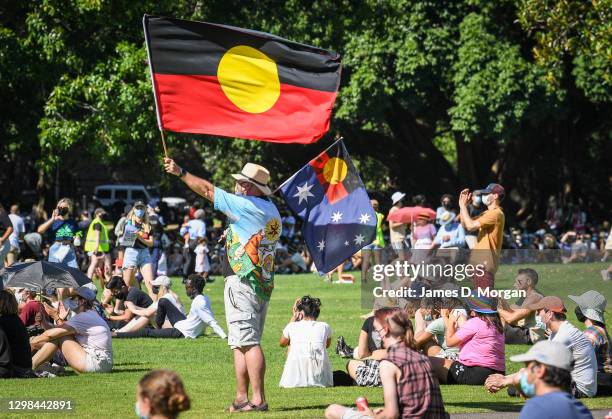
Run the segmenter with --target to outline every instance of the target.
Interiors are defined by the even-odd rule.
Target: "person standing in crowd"
[[[436,225],[441,226],[448,221],[448,219],[454,219],[457,214],[453,211],[452,204],[452,196],[448,194],[444,194],[441,198],[441,205],[436,210]],[[446,214],[450,214],[450,217],[445,221],[441,219]]]
[[[436,419],[449,417],[445,410],[440,387],[427,357],[417,352],[414,340],[414,334],[412,324],[406,312],[396,312],[389,314],[382,319],[383,324],[380,332],[384,347],[388,349],[387,356],[381,361],[380,373],[383,389],[384,407],[373,411],[369,408],[364,412],[360,412],[335,404],[328,406],[325,412],[326,419],[357,419],[380,418],[425,418]]]
[[[568,296],[576,305],[575,312],[577,320],[587,326],[583,333],[593,346],[597,361],[597,371],[598,395],[604,394],[609,395],[612,390],[612,348],[610,342],[610,338],[606,327],[604,315],[607,303],[606,298],[600,293],[593,290],[589,290],[579,296]]]
[[[206,237],[205,213],[204,209],[197,209],[194,214],[194,219],[185,222],[181,227],[179,234],[184,237],[188,237],[185,243],[185,249],[186,251],[184,256],[183,271],[183,282],[185,282],[190,274],[194,274],[195,262],[196,259],[195,250],[199,239]]]
[[[537,325],[535,314],[535,310],[528,308],[532,305],[540,301],[543,297],[536,289],[539,278],[538,274],[534,269],[528,268],[519,269],[514,284],[514,289],[520,291],[524,291],[526,296],[518,299],[516,303],[509,306],[502,298],[498,311],[505,324],[504,328],[505,340],[506,344],[532,344],[545,338],[544,334],[545,330]]]
[[[109,240],[108,229],[105,224],[107,213],[103,208],[97,208],[94,212],[94,218],[91,222],[88,227],[84,249],[88,254],[90,258],[90,264],[87,272],[87,276],[92,279],[98,268],[103,269],[102,273],[103,275],[100,279],[101,286],[104,287],[104,284],[110,280],[112,266],[111,265],[110,244]]]
[[[155,299],[152,289],[151,282],[154,278],[149,248],[153,245],[153,239],[151,236],[151,227],[145,205],[142,201],[137,201],[132,209],[129,211],[123,232],[122,243],[125,248],[123,263],[123,279],[128,287],[133,286],[133,280],[136,270],[139,269],[141,273],[146,287],[151,298]]]
[[[467,207],[468,209],[468,213],[472,219],[476,218],[485,211],[485,207],[482,203],[482,198],[480,194],[476,190],[472,195]],[[466,237],[466,243],[468,248],[471,249],[476,245],[478,236],[477,231],[470,231],[464,230]]]
[[[162,237],[164,233],[164,228],[165,224],[163,218],[160,214],[160,208],[157,206],[153,207],[150,203],[147,207],[147,211],[149,216],[149,221],[151,225],[151,233],[153,240],[153,245],[150,249],[152,268],[153,276],[155,277],[159,275],[158,270],[159,263],[162,258],[163,252],[163,248]]]
[[[417,220],[413,223],[411,231],[411,240],[413,249],[417,250],[430,249],[434,239],[436,235],[436,229],[433,224],[432,220],[425,215],[417,215]]]
[[[390,240],[392,249],[396,252],[399,259],[404,261],[406,258],[405,250],[406,244],[405,242],[406,238],[406,233],[407,227],[405,223],[389,221]],[[403,201],[406,194],[398,191],[391,196],[392,206],[389,212],[389,216],[404,206]]]
[[[8,290],[3,290],[0,279],[0,328],[6,335],[6,340],[5,344],[8,348],[8,362],[3,368],[2,363],[2,344],[0,341],[0,378],[20,377],[21,378],[33,376],[32,367],[32,357],[27,329],[18,316],[18,303],[13,293]],[[5,372],[1,372],[4,368]]]
[[[289,240],[293,239],[295,235],[295,227],[296,221],[291,212],[287,210],[285,215],[282,219],[282,236]]]
[[[333,387],[333,382],[332,370],[326,349],[330,346],[332,330],[327,323],[317,321],[320,311],[320,299],[307,296],[296,299],[292,310],[293,314],[291,320],[283,330],[279,343],[281,347],[289,347],[286,361],[279,386],[283,388],[308,387]]]
[[[274,285],[274,250],[282,231],[281,219],[278,209],[268,197],[272,192],[268,185],[270,178],[270,172],[262,166],[251,163],[246,163],[240,174],[231,175],[235,180],[235,195],[225,192],[208,181],[190,174],[176,164],[172,159],[165,158],[165,171],[177,176],[195,192],[214,203],[214,208],[228,216],[229,226],[226,230],[226,259],[223,267],[225,279],[224,299],[228,326],[228,344],[233,350],[237,389],[234,401],[227,410],[232,411],[268,411],[268,405],[265,398],[264,382],[265,370],[265,358],[260,345],[269,301]],[[248,399],[249,384],[252,386],[252,400]]]
[[[6,262],[6,266],[10,266],[17,261],[20,253],[21,243],[22,242],[26,231],[25,228],[25,224],[23,218],[19,214],[19,206],[15,204],[11,206],[9,217],[13,226],[13,230],[9,237],[10,249],[7,255]]]
[[[453,248],[464,248],[466,244],[466,238],[464,229],[456,216],[452,215],[454,213],[444,212],[440,219],[440,227],[431,245],[431,249],[442,248],[442,249]]]
[[[1,203],[0,206],[0,268],[4,266],[4,262],[9,252],[11,247],[9,239],[10,236],[13,232],[13,225],[10,218]]]
[[[361,276],[363,282],[367,282],[367,276],[370,266],[371,255],[373,254],[374,258],[374,262],[377,266],[382,263],[382,253],[385,248],[384,234],[383,231],[382,226],[385,216],[379,212],[379,202],[373,198],[370,202],[376,214],[377,219],[375,240],[370,244],[364,247],[362,253],[362,265]]]
[[[537,343],[526,353],[514,356],[509,359],[514,362],[524,362],[525,366],[516,376],[517,380],[514,384],[524,396],[528,398],[520,413],[519,419],[592,419],[592,415],[585,406],[569,394],[571,385],[571,368],[572,356],[570,350],[562,344],[548,341],[542,341]]]
[[[467,231],[478,231],[477,242],[472,251],[470,260],[473,265],[484,265],[484,274],[473,276],[474,285],[478,288],[494,287],[494,276],[496,272],[502,245],[505,222],[505,216],[500,205],[505,195],[505,189],[499,184],[491,183],[484,189],[473,192],[480,194],[482,202],[488,209],[474,219],[469,214],[467,205],[471,199],[472,194],[467,188],[461,191],[459,201],[461,223]]]
[[[174,371],[163,370],[152,370],[141,378],[137,386],[135,410],[136,414],[139,418],[174,419],[178,417],[181,412],[189,410],[191,406],[191,402],[189,397],[185,390],[183,383],[179,376]]]
[[[32,349],[37,351],[32,358],[32,365],[34,369],[52,359],[57,365],[69,366],[79,373],[92,372],[102,373],[111,371],[113,364],[111,333],[109,328],[104,319],[98,314],[94,308],[95,293],[90,289],[85,287],[80,287],[75,290],[76,296],[64,300],[64,305],[76,315],[56,327],[47,330],[41,335],[32,338],[30,342]]]
[[[48,242],[52,244],[49,249],[48,262],[61,263],[77,269],[78,267],[75,250],[73,244],[79,230],[77,223],[71,216],[73,209],[73,204],[71,199],[67,198],[62,198],[58,203],[52,214],[51,218],[39,226],[37,231],[40,235],[48,233]]]
[[[196,274],[203,276],[207,281],[209,276],[210,266],[210,261],[208,256],[209,250],[206,241],[206,237],[198,238],[198,243],[194,251],[196,256],[195,261],[195,265],[194,269]]]
[[[571,393],[574,398],[593,397],[597,394],[597,362],[594,350],[590,342],[581,331],[571,324],[566,318],[566,309],[561,298],[554,296],[546,296],[536,303],[530,306],[531,310],[536,310],[537,314],[551,332],[548,340],[561,344],[570,350],[573,362],[571,373]],[[490,376],[484,384],[489,392],[496,392],[517,382],[519,372],[507,376],[496,374]]]

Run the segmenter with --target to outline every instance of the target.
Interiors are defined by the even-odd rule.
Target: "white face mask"
[[[78,300],[74,298],[68,298],[63,300],[64,307],[74,312],[78,309],[79,303],[78,305]]]
[[[484,205],[488,206],[489,204],[489,196],[488,194],[486,195],[481,195],[481,200]]]

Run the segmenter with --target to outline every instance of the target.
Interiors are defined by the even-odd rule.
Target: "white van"
[[[157,186],[150,186],[130,184],[108,184],[96,186],[94,190],[94,200],[98,201],[103,206],[110,206],[119,201],[130,205],[139,200],[140,200],[146,203],[158,203],[160,194]]]

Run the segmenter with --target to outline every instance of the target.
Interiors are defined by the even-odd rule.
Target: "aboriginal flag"
[[[314,143],[329,129],[331,111],[337,94],[341,70],[340,56],[336,53],[297,43],[267,33],[216,24],[145,15],[143,21],[160,129],[177,132],[198,133],[286,143]]]
[[[342,141],[338,141],[329,148],[307,164],[303,168],[281,185],[280,192],[288,207],[303,220],[302,233],[317,270],[322,274],[332,270],[365,246],[371,243],[375,238],[377,217],[371,205],[369,197],[356,169],[353,164]]]

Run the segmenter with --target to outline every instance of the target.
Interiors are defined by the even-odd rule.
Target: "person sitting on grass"
[[[380,336],[376,330],[381,327],[377,323],[375,326],[376,318],[373,314],[365,319],[359,335],[357,347],[353,348],[348,345],[342,335],[338,337],[336,348],[336,353],[344,358],[349,358],[357,360],[372,359],[380,360],[386,355],[386,351],[382,347],[382,341]],[[392,308],[392,310],[397,310],[396,308]]]
[[[571,393],[574,398],[593,397],[597,394],[597,363],[595,353],[590,342],[581,331],[571,324],[566,318],[566,309],[561,298],[554,296],[548,296],[543,298],[529,309],[536,310],[540,318],[551,332],[548,340],[562,344],[570,350],[573,362],[571,373]],[[493,374],[486,381],[485,386],[487,390],[494,393],[517,382],[518,374],[513,374],[506,376],[498,374]],[[509,394],[516,395],[510,388]]]
[[[443,358],[454,360],[458,359],[459,351],[460,347],[456,346],[449,347],[446,343],[445,338],[446,332],[445,319],[441,317],[439,308],[429,307],[426,313],[432,316],[432,321],[428,324],[424,330],[416,334],[415,339],[416,347],[423,351],[426,355],[434,357]],[[451,298],[442,300],[442,306],[448,309],[451,320],[456,323],[459,328],[467,321],[467,313],[459,299]]]
[[[595,352],[597,363],[597,369],[598,395],[610,395],[612,392],[612,349],[609,335],[606,328],[604,315],[607,302],[605,297],[600,293],[593,290],[589,290],[579,296],[567,296],[577,304],[575,311],[576,316],[579,322],[584,323],[587,328],[582,332],[592,345]]]
[[[519,269],[514,284],[515,289],[521,291],[525,291],[526,297],[519,298],[516,303],[509,306],[502,299],[498,312],[504,323],[505,344],[532,344],[540,340],[545,340],[544,329],[537,326],[535,315],[535,311],[530,309],[529,306],[538,302],[543,296],[535,289],[538,282],[538,274],[534,269],[528,268],[523,269]]]
[[[572,397],[569,393],[571,385],[571,370],[572,356],[570,351],[564,344],[548,341],[540,341],[530,348],[527,353],[509,357],[512,362],[524,362],[525,366],[516,375],[513,383],[521,394],[529,399],[525,404],[520,413],[519,419],[592,419],[592,415],[584,405]]]
[[[122,314],[108,316],[111,322],[123,321],[127,323],[116,330],[120,332],[135,332],[147,326],[154,314],[144,315],[146,309],[153,305],[153,299],[146,293],[135,287],[128,287],[123,279],[118,276],[114,276],[106,286],[112,293],[115,298],[124,302],[124,310]]]
[[[319,299],[307,296],[296,299],[293,309],[293,314],[289,324],[284,329],[279,343],[281,347],[289,347],[284,369],[279,385],[283,388],[306,387],[333,387],[332,369],[326,350],[331,342],[331,328],[327,323],[317,321],[320,311],[321,303]]]
[[[384,326],[383,319],[387,316],[401,310],[398,308],[395,307],[391,308],[383,308],[376,310],[371,322],[372,332],[367,335],[380,340],[380,349],[369,352],[369,337],[365,352],[361,347],[361,335],[360,338],[360,345],[358,348],[363,350],[358,355],[366,355],[358,360],[350,360],[347,365],[347,371],[358,386],[371,387],[381,387],[380,368],[380,361],[387,356],[387,351],[384,347],[381,332]]]
[[[17,315],[18,307],[17,301],[13,293],[8,290],[1,290],[2,285],[2,281],[0,278],[0,329],[4,332],[6,339],[4,342],[0,342],[0,378],[9,378],[13,377],[22,378],[34,377],[32,370],[32,363],[28,332],[25,326]]]
[[[164,305],[168,304],[168,301],[175,307],[185,316],[186,314],[184,307],[178,295],[171,290],[171,279],[164,275],[161,275],[151,282],[153,294],[157,295],[158,299],[157,301],[145,308],[139,308],[135,306],[130,306],[130,311],[134,314],[149,319],[153,319],[153,317],[158,325],[161,321],[162,326],[158,326],[161,328],[172,327],[172,326],[167,316],[164,318],[158,318],[157,314],[159,305]],[[167,310],[163,309],[159,313],[166,313]],[[123,330],[119,330],[119,332],[123,332]]]
[[[75,313],[75,316],[53,328],[47,330],[41,335],[34,337],[30,340],[32,351],[36,351],[32,359],[32,366],[34,370],[44,363],[51,360],[56,364],[63,366],[69,366],[79,373],[92,372],[110,372],[113,365],[113,355],[110,329],[106,323],[95,310],[93,304],[96,295],[90,288],[80,287],[75,290],[76,295],[64,300],[64,305]]]
[[[178,375],[174,372],[169,370],[152,370],[141,378],[137,386],[135,411],[136,409],[136,415],[140,418],[173,419],[177,418],[181,412],[189,410],[191,406],[190,398],[186,392],[182,381]]]
[[[332,419],[403,418],[428,418],[433,419],[449,417],[445,410],[438,382],[427,357],[417,352],[413,337],[414,335],[412,324],[407,314],[402,311],[396,311],[377,317],[382,324],[380,331],[384,347],[388,348],[388,355],[381,361],[380,373],[383,389],[384,407],[375,411],[369,409],[364,412],[360,412],[335,404],[328,406],[325,412],[325,418]]]
[[[449,384],[482,385],[490,374],[502,374],[505,370],[505,349],[502,323],[495,309],[497,302],[493,299],[481,296],[476,291],[466,300],[469,310],[470,317],[458,330],[456,320],[451,317],[448,309],[441,309],[440,313],[445,322],[446,335],[445,342],[448,347],[460,346],[458,361],[433,357],[430,361],[441,383]]]
[[[191,338],[195,339],[203,333],[206,326],[210,326],[217,335],[223,339],[227,337],[224,331],[219,325],[214,317],[208,296],[202,294],[206,281],[201,275],[195,274],[190,274],[185,284],[186,293],[192,300],[190,311],[187,317],[168,299],[164,298],[158,301],[155,314],[157,329],[147,327],[134,332],[116,332],[112,335],[117,338],[137,338],[141,337],[162,338]],[[172,327],[168,328],[162,328],[164,322],[167,317]]]

